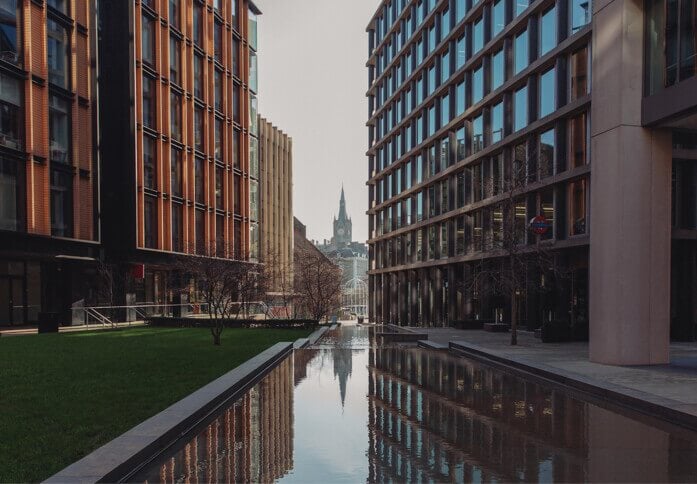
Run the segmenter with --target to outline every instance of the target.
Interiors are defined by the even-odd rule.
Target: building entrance
[[[26,306],[24,294],[24,278],[17,276],[10,276],[2,275],[0,278],[0,326],[6,325],[25,324],[25,314]]]

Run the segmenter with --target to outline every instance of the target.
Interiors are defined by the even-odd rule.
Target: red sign
[[[529,224],[532,232],[538,235],[543,235],[547,233],[550,227],[550,225],[544,215],[538,215],[531,219]]]
[[[145,277],[145,271],[144,264],[133,264],[131,268],[131,274],[134,279],[144,279]]]

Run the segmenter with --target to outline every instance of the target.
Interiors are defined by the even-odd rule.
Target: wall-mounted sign
[[[537,215],[530,220],[529,225],[532,232],[538,235],[543,235],[547,233],[550,227],[550,225],[544,215]]]

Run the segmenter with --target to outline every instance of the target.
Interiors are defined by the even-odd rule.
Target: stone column
[[[660,364],[669,362],[670,262],[671,214],[671,166],[672,148],[671,133],[641,127],[644,32],[643,0],[611,0],[594,3],[592,53],[592,99],[591,132],[592,174],[590,217],[590,359],[595,362],[611,364]]]

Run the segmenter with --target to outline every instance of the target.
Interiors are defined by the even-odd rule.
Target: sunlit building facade
[[[546,321],[590,327],[592,360],[622,363],[666,362],[670,329],[695,338],[694,263],[672,275],[682,282],[674,290],[671,308],[671,232],[674,246],[694,237],[694,228],[671,230],[671,193],[678,194],[673,213],[681,200],[690,215],[696,211],[688,196],[695,140],[694,57],[694,2],[687,0],[665,10],[663,1],[653,7],[629,0],[614,0],[600,11],[588,0],[385,0],[369,24],[369,137],[370,309],[373,320],[409,325],[446,325],[455,320],[510,320],[510,296],[486,296],[466,284],[477,264],[500,264],[502,241],[514,236],[522,250],[548,250],[566,277],[556,281],[533,269],[527,275],[528,287],[517,294],[518,321],[532,331]],[[524,185],[513,204],[515,226],[504,228],[504,203],[513,173],[524,172]],[[543,219],[546,230],[538,234],[528,228],[532,218]],[[674,164],[674,186],[684,187],[681,193],[671,189],[671,160],[678,155],[683,161]],[[622,337],[631,323],[631,339]]]
[[[170,303],[174,254],[185,254],[255,262],[259,259],[259,184],[257,86],[257,7],[249,0],[130,0],[119,2],[99,2],[100,52],[110,59],[100,67],[100,90],[109,94],[100,97],[100,115],[105,128],[101,134],[103,174],[102,221],[105,248],[111,260],[123,263],[125,273],[137,273],[132,290],[138,302]]]
[[[96,130],[97,94],[95,68],[97,64],[96,37],[96,16],[93,2],[85,0],[51,0],[36,2],[17,0],[0,0],[0,326],[37,323],[40,312],[59,312],[68,319],[67,309],[73,301],[89,296],[92,289],[94,263],[99,243],[98,202],[99,172],[94,134]]]

